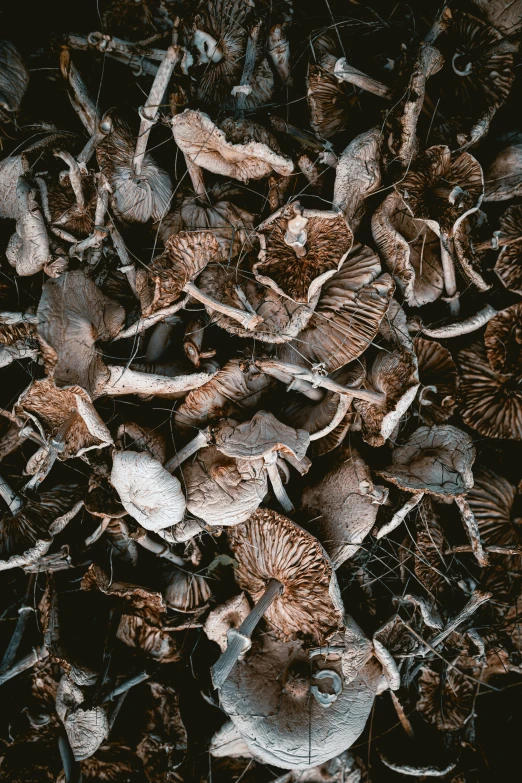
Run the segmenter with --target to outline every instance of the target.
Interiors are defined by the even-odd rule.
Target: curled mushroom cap
[[[44,219],[35,198],[35,193],[30,185],[23,177],[19,177],[16,186],[16,198],[18,202],[18,208],[16,218],[16,232],[11,236],[6,251],[6,256],[9,262],[20,276],[30,276],[42,270],[45,265],[51,260],[50,246]]]
[[[182,294],[187,283],[196,278],[212,258],[218,255],[218,242],[211,232],[180,232],[167,241],[164,253],[154,260],[147,271],[143,270],[144,284],[138,282],[142,307],[142,313],[146,316],[151,314],[156,310],[167,306],[176,300]],[[153,280],[153,288],[148,287],[148,279]]]
[[[158,627],[147,622],[144,618],[135,615],[123,614],[117,632],[117,638],[126,645],[139,651],[145,655],[160,663],[172,663],[180,660],[179,650],[171,634]]]
[[[385,488],[373,484],[369,468],[357,451],[349,446],[337,451],[335,462],[325,475],[323,470],[315,482],[313,476],[303,491],[301,502],[301,508],[332,560],[334,567],[338,567],[355,553],[374,525],[380,505],[386,500],[388,493]]]
[[[501,248],[495,266],[495,271],[506,288],[518,294],[522,294],[522,208],[516,205],[509,207],[500,219],[500,229],[498,242]]]
[[[80,455],[92,449],[103,447],[112,443],[112,436],[92,404],[88,395],[81,387],[76,386],[60,389],[47,379],[35,381],[19,398],[16,408],[20,415],[28,415],[35,423],[43,437],[50,441],[70,419],[73,412],[78,413],[70,422],[58,457],[63,460]]]
[[[17,48],[10,41],[2,40],[0,43],[0,111],[9,115],[14,115],[18,113],[23,98],[29,82],[29,72]]]
[[[499,313],[489,321],[485,331],[484,339],[488,360],[493,370],[499,374],[512,375],[519,379],[522,375],[522,303],[517,303]]]
[[[173,135],[177,144],[191,162],[214,173],[247,182],[251,179],[259,179],[268,176],[273,170],[287,177],[293,172],[293,164],[290,159],[273,149],[271,134],[256,126],[251,134],[252,140],[242,143],[235,143],[227,139],[227,135],[234,132],[233,124],[229,123],[224,126],[227,131],[219,129],[206,114],[193,110],[186,110],[172,118]]]
[[[111,481],[118,493],[125,509],[147,530],[156,531],[175,525],[183,519],[185,508],[185,499],[179,481],[164,469],[161,464],[147,453],[127,451],[114,453]]]
[[[340,156],[335,178],[333,202],[334,206],[342,210],[349,224],[356,230],[362,216],[364,200],[380,186],[381,176],[379,163],[382,135],[379,128],[374,128],[357,137],[348,145]]]
[[[444,423],[453,413],[456,405],[458,382],[457,369],[450,353],[447,349],[435,341],[417,337],[414,342],[415,350],[417,356],[420,387],[417,396],[417,409],[419,417],[428,425]]]
[[[279,357],[285,361],[298,364],[307,363],[323,365],[330,373],[360,356],[373,340],[386,313],[394,290],[394,283],[389,274],[381,275],[380,261],[374,251],[363,245],[357,244],[353,248],[340,270],[334,273],[323,285],[318,303],[307,327],[299,334],[298,338],[279,349]]]
[[[302,209],[298,201],[278,210],[257,229],[261,247],[258,263],[254,265],[254,272],[258,280],[270,286],[280,293],[298,302],[308,302],[320,287],[339,270],[346,259],[353,243],[353,233],[341,212]]]
[[[372,707],[381,677],[381,669],[375,660],[368,661],[348,684],[344,679],[340,657],[315,657],[312,662],[300,643],[276,641],[266,634],[262,642],[256,643],[244,659],[238,663],[221,689],[221,704],[233,722],[251,753],[265,762],[286,769],[303,770],[325,763],[351,746],[363,730]],[[336,697],[327,709],[312,695],[314,686],[322,694],[331,694],[334,686]]]
[[[270,412],[258,411],[250,421],[239,424],[229,420],[222,420],[214,432],[215,443],[221,452],[229,456],[248,459],[255,459],[263,457],[275,451],[293,456],[296,460],[301,461],[305,456],[310,440],[308,432],[302,429],[294,429],[282,423]]]
[[[461,674],[461,669],[453,668],[449,669],[444,678],[437,672],[425,666],[418,680],[419,697],[416,708],[425,720],[433,724],[441,731],[455,731],[463,727],[473,710],[475,687],[473,682]]]
[[[61,677],[58,687],[56,699],[56,710],[64,725],[75,760],[86,759],[93,755],[108,736],[109,732],[109,726],[106,711],[100,706],[87,709],[81,708],[85,698],[81,688],[77,685],[71,677],[66,674]]]
[[[126,311],[121,306],[104,295],[82,271],[73,271],[62,275],[57,279],[47,281],[44,286],[38,309],[38,333],[45,347],[53,380],[59,386],[79,385],[93,396],[100,391],[109,375],[97,348],[96,341],[108,340],[116,335],[123,325]]]
[[[310,638],[322,645],[328,634],[338,628],[342,621],[342,614],[337,583],[330,561],[316,538],[282,515],[266,509],[257,511],[243,524],[230,529],[228,536],[230,546],[239,565],[234,573],[238,583],[256,602],[261,598],[270,580],[277,579],[283,586],[283,590],[266,611],[265,616],[274,634],[280,639],[287,640],[297,636]]]
[[[415,492],[424,492],[443,497],[455,497],[466,494],[473,485],[473,477],[471,469],[475,456],[475,451],[471,437],[450,424],[430,427],[423,426],[418,428],[404,445],[395,448],[392,457],[392,465],[384,471],[378,471],[379,475],[403,489]]]
[[[182,473],[187,495],[187,510],[210,525],[230,526],[244,522],[260,505],[268,490],[266,470],[262,459],[246,460],[226,456],[213,446],[199,450],[193,462],[184,464]]]
[[[173,191],[169,175],[156,164],[148,153],[144,155],[140,173],[136,174],[133,167],[133,158],[136,144],[136,140],[127,124],[114,113],[111,117],[112,129],[97,146],[96,155],[100,167],[105,174],[112,188],[112,201],[115,212],[121,220],[128,222],[146,222],[150,219],[159,220],[168,211]]]
[[[487,437],[522,440],[522,401],[519,390],[520,376],[502,374],[495,371],[490,364],[484,344],[479,340],[458,352],[458,365],[460,372],[460,382],[461,414],[466,424]]]

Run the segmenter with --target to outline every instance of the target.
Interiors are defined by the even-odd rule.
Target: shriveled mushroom
[[[379,161],[382,136],[379,128],[374,128],[356,137],[348,146],[340,156],[336,171],[333,200],[334,207],[342,210],[348,223],[354,232],[358,227],[364,212],[364,200],[379,188],[381,181],[381,175]]]
[[[109,724],[106,710],[100,706],[89,708],[82,707],[85,700],[85,695],[77,683],[69,675],[64,674],[59,682],[56,700],[56,710],[64,725],[75,760],[86,759],[93,755],[107,738],[109,733]]]
[[[179,481],[168,473],[158,461],[145,452],[124,451],[114,453],[111,481],[128,513],[136,519],[144,528],[155,532],[179,523],[183,518],[185,510],[185,499]]]
[[[415,493],[410,499],[376,535],[379,539],[396,528],[410,511],[419,503],[425,493],[443,499],[449,498],[455,500],[461,514],[474,553],[480,565],[487,565],[488,559],[482,543],[477,523],[467,502],[465,496],[473,485],[473,477],[471,467],[475,457],[475,450],[470,437],[465,433],[450,424],[430,427],[419,427],[405,444],[394,449],[392,459],[392,465],[384,471],[378,471],[379,475],[402,489]]]
[[[241,655],[251,646],[250,636],[264,615],[276,637],[286,640],[308,636],[321,645],[329,633],[334,631],[342,624],[342,606],[337,582],[330,562],[318,541],[311,535],[284,517],[269,510],[258,510],[243,525],[232,528],[228,535],[230,545],[239,564],[235,574],[239,584],[258,602],[238,629],[229,631],[227,649],[211,670],[215,688],[221,688]]]
[[[350,105],[352,101],[344,84],[340,84],[333,74],[320,66],[310,63],[308,67],[307,82],[307,99],[310,112],[310,124],[317,136],[321,139],[329,139],[348,127],[350,120]]]
[[[311,527],[316,533],[332,560],[333,566],[337,568],[355,553],[374,525],[380,505],[386,501],[388,493],[386,488],[374,484],[368,466],[356,450],[350,447],[345,447],[337,452],[335,460],[325,475],[323,470],[315,479],[312,473],[312,482],[304,488],[300,507]]]
[[[353,234],[341,212],[302,209],[298,201],[278,211],[258,227],[257,232],[260,242],[261,250],[258,263],[254,265],[253,271],[259,281],[273,288],[279,293],[298,302],[309,302],[314,295],[343,265],[353,244]]]

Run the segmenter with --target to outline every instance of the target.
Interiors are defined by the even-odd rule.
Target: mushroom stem
[[[92,136],[95,132],[99,122],[99,113],[96,106],[89,95],[87,88],[78,71],[71,61],[70,52],[68,46],[63,46],[61,51],[60,60],[60,68],[63,76],[67,81],[71,89],[68,92],[70,101],[88,133]]]
[[[112,121],[110,117],[104,117],[97,125],[94,132],[89,139],[82,150],[77,157],[76,160],[81,173],[87,174],[87,165],[95,151],[97,146],[112,130]]]
[[[228,677],[242,653],[246,651],[251,645],[250,637],[264,614],[273,602],[282,592],[284,588],[282,583],[275,579],[270,579],[264,593],[237,630],[232,627],[227,633],[228,640],[226,649],[211,669],[212,681],[215,689],[220,689]]]
[[[468,334],[479,329],[491,320],[495,316],[497,315],[497,311],[489,304],[488,304],[474,315],[462,321],[439,327],[432,328],[421,325],[421,332],[427,336],[441,339],[445,339]]]
[[[246,100],[251,91],[251,82],[255,66],[258,42],[261,29],[261,23],[257,23],[252,29],[248,39],[245,54],[244,65],[239,88],[243,87],[246,89],[239,89],[235,91],[236,99],[236,109],[238,114],[242,115],[244,111]]]
[[[295,217],[287,221],[287,230],[284,237],[284,241],[288,246],[292,247],[297,257],[300,258],[305,256],[307,252],[306,248],[307,236],[306,226],[309,221],[302,214],[298,204],[295,207]]]
[[[31,573],[29,580],[23,605],[18,610],[18,617],[15,629],[0,664],[0,675],[6,671],[12,664],[15,658],[23,636],[29,617],[34,610],[31,604],[34,598],[33,594],[34,590],[36,576]]]
[[[489,559],[481,540],[479,527],[472,510],[464,497],[456,497],[455,502],[461,514],[472,548],[474,554],[479,564],[484,567],[488,565]]]
[[[295,510],[295,509],[283,485],[276,460],[269,462],[265,456],[265,464],[267,469],[267,473],[271,483],[275,496],[286,514],[292,514]],[[275,451],[273,456],[277,457],[277,453]]]
[[[457,286],[454,262],[450,248],[450,239],[446,236],[441,235],[440,239],[441,257],[441,261],[445,288],[447,296],[451,299],[450,308],[452,315],[458,315],[460,310],[460,305],[457,293]]]
[[[68,173],[69,181],[75,197],[78,210],[81,212],[85,212],[85,200],[83,192],[81,173],[80,168],[77,162],[69,152],[60,150],[54,152],[54,156],[63,160],[67,165],[69,170]]]
[[[153,539],[145,532],[142,532],[135,540],[144,548],[164,558],[178,566],[185,567],[185,561],[180,557],[171,552],[168,544],[158,542]]]
[[[85,51],[92,48],[96,49],[104,54],[118,54],[127,58],[134,56],[145,57],[149,59],[161,62],[165,56],[165,50],[154,48],[138,42],[130,42],[123,39],[100,32],[94,31],[85,36],[74,34],[68,34],[66,38],[68,45],[73,49],[81,50]]]
[[[301,393],[309,399],[319,402],[324,399],[325,392],[320,388],[313,387],[309,382],[296,378],[287,384],[286,392],[295,391]],[[287,379],[282,379],[285,384]]]
[[[37,646],[27,655],[16,663],[7,671],[0,674],[0,686],[11,679],[33,667],[37,663],[45,659],[49,656],[49,652],[45,646]]]
[[[191,159],[184,153],[185,162],[196,196],[201,197],[206,197],[206,191],[203,172],[202,168],[190,160]]]
[[[108,366],[109,377],[106,383],[99,391],[99,395],[116,396],[131,394],[161,395],[166,394],[179,394],[199,387],[210,380],[214,373],[203,372],[171,377],[135,371],[121,366]]]
[[[310,441],[321,439],[331,432],[342,422],[349,410],[351,405],[351,399],[346,395],[339,395],[339,398],[337,410],[334,416],[329,423],[322,429],[310,435]]]
[[[164,468],[172,474],[184,461],[201,449],[207,447],[210,441],[210,433],[208,429],[202,430],[187,444],[183,448],[179,450],[175,456],[165,463]]]
[[[433,648],[437,646],[458,627],[461,623],[465,621],[484,603],[488,601],[492,597],[492,593],[484,592],[478,590],[473,593],[471,598],[461,611],[453,619],[449,621],[445,628],[428,643]]]
[[[211,310],[220,312],[241,323],[244,329],[252,330],[265,320],[260,316],[256,314],[252,314],[222,303],[198,289],[195,284],[190,281],[184,287],[185,292],[202,303]]]
[[[415,494],[395,513],[390,521],[377,531],[376,536],[378,540],[389,534],[399,526],[410,512],[412,510],[420,503],[425,493],[421,492]]]
[[[29,313],[20,312],[0,311],[0,324],[7,325],[16,325],[25,322],[31,324],[38,324],[38,319],[37,315]]]
[[[158,110],[169,82],[175,66],[180,58],[180,49],[176,46],[170,46],[167,50],[166,54],[159,67],[155,77],[148,97],[143,107],[140,107],[139,112],[141,120],[133,161],[134,172],[138,176],[141,172],[144,158],[151,129],[155,123]]]
[[[196,367],[199,367],[201,358],[201,350],[203,342],[205,323],[203,319],[196,319],[191,321],[190,321],[185,330],[184,343],[183,345],[186,356]]]
[[[24,504],[22,499],[13,491],[5,479],[0,475],[0,495],[8,506],[11,514],[14,515],[18,513],[22,508]]]
[[[30,489],[33,490],[37,488],[47,476],[52,468],[59,454],[64,451],[68,434],[71,427],[77,420],[81,416],[77,410],[73,410],[62,424],[55,436],[51,439],[47,453],[39,468],[24,488],[26,490]]]
[[[112,690],[105,698],[103,703],[105,703],[113,700],[117,697],[134,687],[149,679],[151,675],[144,671],[143,671],[138,674],[126,679]]]
[[[290,48],[284,26],[279,23],[271,28],[268,38],[268,52],[276,70],[283,84],[288,82],[290,75]]]
[[[84,546],[89,547],[97,541],[99,540],[108,526],[111,520],[111,517],[103,517],[101,522],[98,527],[94,530],[92,534],[85,539]]]
[[[130,288],[138,300],[139,298],[136,286],[136,272],[134,263],[129,254],[122,236],[117,228],[111,222],[109,225],[110,236],[117,254],[122,264],[118,271],[122,272],[126,275]],[[164,314],[158,318],[153,323],[165,316],[164,311],[160,311]],[[121,332],[113,339],[121,339]],[[148,327],[146,325],[142,331]]]
[[[65,783],[82,783],[82,777],[81,768],[79,762],[75,760],[71,746],[65,730],[62,727],[58,739],[58,746],[63,767],[64,773]]]
[[[348,64],[345,57],[341,57],[336,61],[333,74],[339,82],[345,81],[361,89],[372,93],[382,98],[391,99],[392,95],[392,91],[387,86],[380,82],[371,78],[362,72]]]
[[[162,320],[175,314],[187,304],[188,297],[184,297],[172,305],[158,310],[151,315],[142,318],[130,326],[125,328],[114,337],[114,341],[131,337],[135,337]]]
[[[200,53],[200,63],[206,63],[211,62],[218,63],[223,57],[223,53],[215,39],[208,33],[198,29],[195,30],[192,40],[192,44],[197,47]]]

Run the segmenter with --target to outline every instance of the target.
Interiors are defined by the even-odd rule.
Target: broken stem
[[[84,546],[89,547],[97,541],[99,540],[108,526],[111,520],[111,517],[103,517],[101,522],[98,527],[94,530],[92,534],[85,539]]]
[[[0,495],[9,507],[9,511],[13,516],[19,512],[23,507],[24,503],[20,496],[15,493],[4,478],[0,475]]]
[[[31,652],[16,663],[7,671],[0,674],[0,686],[9,680],[33,667],[37,663],[45,659],[49,656],[49,652],[45,646],[36,646]]]
[[[484,592],[476,590],[473,594],[471,598],[461,611],[456,617],[449,621],[445,628],[429,642],[430,646],[434,648],[444,641],[459,625],[473,615],[480,606],[491,599],[493,593]]]
[[[168,544],[162,542],[158,542],[151,538],[148,534],[145,532],[135,539],[142,547],[155,554],[164,558],[178,566],[186,567],[185,561],[180,557],[171,552]]]
[[[242,327],[248,330],[254,330],[264,319],[260,316],[256,314],[252,314],[222,303],[198,289],[194,283],[188,282],[184,287],[184,291],[194,298],[202,303],[211,310],[220,312],[225,315],[241,323]]]
[[[139,132],[136,144],[133,162],[134,171],[136,175],[141,174],[143,162],[151,129],[155,123],[158,110],[166,90],[175,66],[180,58],[180,49],[176,46],[170,46],[167,51],[159,67],[148,97],[143,107],[140,107],[139,112],[141,120]]]
[[[338,395],[339,398],[337,410],[334,416],[329,423],[322,429],[310,435],[310,441],[321,439],[331,432],[342,422],[349,410],[351,405],[351,399],[346,395]]]
[[[468,334],[479,329],[490,321],[498,312],[489,304],[488,304],[474,315],[462,321],[435,328],[427,327],[421,324],[421,332],[427,336],[442,339],[446,339],[463,335]]]
[[[23,605],[18,610],[18,617],[15,629],[0,664],[0,675],[6,671],[12,664],[15,658],[23,636],[29,617],[34,610],[30,603],[33,599],[33,594],[36,576],[34,574],[30,575],[27,589]]]
[[[339,82],[344,81],[353,85],[358,88],[369,92],[386,99],[391,99],[392,95],[392,91],[387,86],[380,82],[371,78],[364,73],[353,67],[348,64],[344,56],[336,61],[333,74]]]
[[[52,468],[59,454],[63,452],[66,446],[67,436],[72,425],[81,417],[78,411],[74,410],[69,415],[50,442],[47,453],[39,468],[26,485],[24,490],[34,490],[40,485],[47,476]]]
[[[58,746],[63,767],[64,773],[65,783],[82,783],[82,776],[80,764],[75,758],[68,738],[65,730],[62,728],[59,734],[58,741]]]
[[[464,497],[456,497],[455,502],[458,507],[468,535],[472,548],[474,554],[479,564],[484,567],[488,565],[489,560],[488,556],[483,547],[480,535],[480,530],[472,510],[468,503]]]
[[[197,435],[187,444],[183,448],[179,450],[175,456],[165,463],[164,468],[171,473],[172,473],[186,460],[200,449],[208,446],[210,442],[210,432],[208,428],[207,429],[199,431]]]
[[[112,130],[113,125],[111,119],[108,115],[98,123],[95,130],[82,150],[77,157],[76,161],[81,172],[85,174],[87,173],[87,164],[94,153],[97,146]]]
[[[412,510],[418,505],[424,496],[423,491],[415,494],[395,513],[390,521],[381,528],[380,528],[376,534],[376,538],[379,540],[397,528],[403,521],[410,512]]]
[[[149,316],[143,317],[133,324],[120,332],[112,339],[115,341],[131,337],[135,337],[145,331],[152,326],[166,318],[175,314],[187,304],[188,297],[184,297],[173,304],[159,310]]]
[[[242,653],[251,647],[250,637],[266,611],[283,590],[283,585],[277,579],[271,579],[268,583],[264,593],[237,630],[232,627],[227,634],[228,640],[226,649],[212,668],[211,672],[213,685],[216,689],[220,689],[228,677]]]
[[[179,394],[199,387],[211,379],[215,373],[201,372],[171,377],[150,373],[136,371],[120,366],[108,366],[109,377],[105,385],[99,390],[98,395],[117,396],[132,394],[161,395]]]
[[[197,197],[206,197],[206,190],[204,180],[203,169],[199,166],[190,160],[191,159],[184,153],[185,162],[193,187],[194,192]]]
[[[60,60],[60,68],[63,76],[68,82],[70,89],[68,92],[71,103],[87,131],[92,136],[95,132],[100,119],[98,111],[88,92],[87,88],[74,64],[72,63],[68,47],[64,46],[61,51]]]
[[[105,698],[103,703],[105,703],[113,700],[117,697],[134,687],[149,679],[151,675],[144,671],[138,674],[126,679],[112,690]]]

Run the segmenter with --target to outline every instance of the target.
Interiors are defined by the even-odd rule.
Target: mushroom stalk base
[[[376,537],[378,540],[389,534],[399,526],[410,512],[414,508],[419,504],[425,494],[421,492],[414,495],[405,503],[403,507],[396,512],[390,521],[377,532]]]
[[[217,689],[221,688],[243,652],[250,646],[250,638],[257,625],[266,611],[283,590],[283,585],[277,579],[270,579],[263,595],[237,630],[231,629],[228,633],[228,647],[211,669],[213,685]]]

